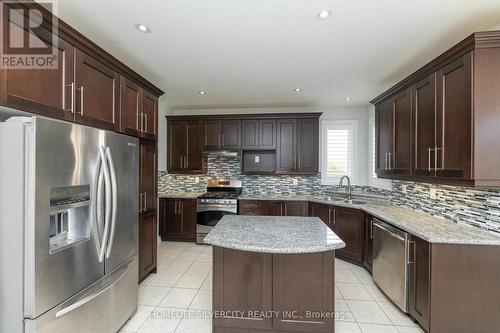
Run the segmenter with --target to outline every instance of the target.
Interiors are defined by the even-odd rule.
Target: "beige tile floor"
[[[211,333],[211,321],[207,315],[211,309],[212,267],[211,246],[198,246],[191,243],[163,242],[158,247],[158,272],[149,276],[139,287],[139,304],[137,313],[122,327],[121,332],[147,333]],[[374,283],[370,274],[364,269],[337,259],[336,264],[336,310],[339,318],[336,323],[336,333],[419,333],[423,332],[409,317],[392,304]]]

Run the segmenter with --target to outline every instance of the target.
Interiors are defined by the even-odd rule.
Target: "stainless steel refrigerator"
[[[117,332],[137,308],[138,294],[138,190],[139,143],[137,139],[123,135],[70,123],[38,117],[16,117],[0,124],[0,333],[56,333],[61,332],[84,333],[104,333]]]

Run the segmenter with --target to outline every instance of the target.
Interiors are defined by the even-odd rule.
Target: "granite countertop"
[[[475,227],[453,222],[453,221],[409,208],[403,207],[380,200],[372,200],[355,196],[353,200],[361,200],[367,202],[364,204],[352,204],[339,199],[336,195],[333,200],[328,200],[323,196],[281,196],[278,194],[268,194],[250,195],[246,194],[239,197],[240,200],[284,200],[306,201],[350,208],[360,209],[371,215],[425,240],[432,243],[457,244],[482,245],[500,245],[500,237],[489,232]]]
[[[161,193],[159,194],[159,198],[163,198],[180,199],[194,199],[198,197],[200,195],[204,193],[205,192],[168,192],[166,193]]]
[[[205,238],[203,242],[216,246],[238,250],[254,252],[271,253],[312,253],[329,251],[345,247],[345,243],[318,218],[314,217],[281,217],[226,215],[221,219]]]

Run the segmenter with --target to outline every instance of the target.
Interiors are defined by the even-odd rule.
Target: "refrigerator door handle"
[[[86,296],[80,298],[74,302],[73,302],[64,308],[56,312],[55,318],[58,318],[86,304],[105,292],[123,278],[123,276],[127,273],[129,266],[130,262],[129,264],[125,265],[112,274],[109,278],[109,280],[104,282],[102,287]]]
[[[107,248],[106,254],[106,258],[109,259],[113,245],[116,227],[117,203],[118,194],[117,193],[117,186],[116,173],[111,151],[111,150],[108,146],[106,149],[106,157],[110,168],[112,199],[111,227]]]
[[[94,189],[95,187],[93,203],[94,201],[93,210],[93,221],[94,235],[97,251],[98,257],[101,250],[101,243],[102,245],[101,236],[101,230],[102,204],[101,195],[103,188],[103,172],[101,155],[99,153],[97,160],[94,177]]]
[[[99,262],[103,262],[106,248],[106,243],[109,236],[110,223],[111,215],[111,193],[110,186],[111,188],[110,175],[108,165],[106,161],[106,156],[104,148],[101,145],[100,150],[100,155],[102,160],[102,164],[104,172],[105,192],[105,222],[104,231],[101,243],[101,250],[99,254]]]

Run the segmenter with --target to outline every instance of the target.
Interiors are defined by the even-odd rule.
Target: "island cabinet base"
[[[275,254],[242,251],[213,246],[213,308],[214,314],[213,333],[237,333],[334,332],[334,306],[335,302],[334,271],[334,251],[298,254]]]

